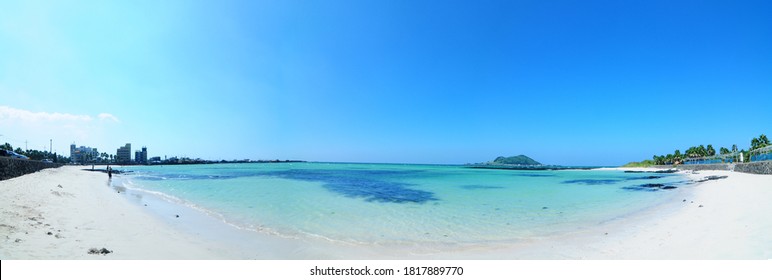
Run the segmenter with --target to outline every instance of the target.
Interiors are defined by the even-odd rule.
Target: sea
[[[375,164],[357,163],[300,163],[251,163],[184,165],[120,166],[124,172],[112,184],[143,197],[146,207],[150,197],[215,219],[223,225],[246,233],[275,235],[282,238],[323,240],[361,245],[418,244],[494,244],[498,242],[515,242],[591,228],[604,223],[625,218],[671,199],[681,188],[688,187],[688,180],[681,174],[628,173],[618,170],[507,170],[477,169],[456,165]]]

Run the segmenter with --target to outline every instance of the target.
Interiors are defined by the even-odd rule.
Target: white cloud
[[[109,120],[115,122],[120,122],[118,118],[111,114],[107,113],[100,113],[98,116],[99,119],[104,120]]]
[[[112,114],[104,113],[93,115],[50,112],[37,112],[0,105],[0,142],[7,142],[16,147],[25,147],[28,143],[29,148],[47,150],[53,140],[53,150],[66,154],[69,150],[69,145],[73,143],[100,148],[100,150],[107,150],[114,149],[115,143],[125,142],[118,125],[119,119]]]
[[[14,121],[37,122],[53,122],[57,121],[74,122],[90,122],[95,119],[88,115],[78,115],[66,113],[52,112],[54,113],[44,112],[34,112],[26,110],[8,107],[9,106],[0,106],[0,121]],[[111,114],[107,113],[100,113],[97,117],[102,120],[110,120],[115,122],[119,122],[118,118]]]

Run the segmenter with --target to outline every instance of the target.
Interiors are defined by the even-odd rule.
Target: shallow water
[[[123,185],[136,191],[155,194],[175,203],[199,210],[240,228],[296,238],[315,237],[358,244],[426,243],[463,244],[525,240],[589,227],[628,215],[657,204],[674,195],[675,190],[649,186],[655,185],[683,187],[685,178],[676,174],[625,173],[621,171],[601,170],[527,171],[473,169],[459,166],[319,163],[283,163],[279,164],[233,164],[154,166],[132,166],[125,169],[135,171],[123,176]]]

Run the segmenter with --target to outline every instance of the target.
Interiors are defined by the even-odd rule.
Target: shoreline
[[[708,176],[730,176],[725,179],[703,182],[678,189],[679,201],[663,202],[643,211],[572,232],[510,244],[486,243],[470,245],[450,245],[445,248],[415,245],[393,246],[350,244],[319,239],[294,239],[227,226],[223,221],[199,211],[148,194],[109,184],[106,175],[98,172],[85,172],[74,166],[49,169],[0,182],[0,236],[3,243],[0,253],[1,259],[767,259],[772,257],[772,220],[765,216],[772,212],[768,202],[772,197],[772,176],[723,171],[678,172],[695,181]],[[651,168],[603,168],[617,170],[656,171]],[[104,255],[87,253],[92,248],[113,251]]]
[[[726,171],[705,171],[678,171],[696,183],[679,193],[682,197],[634,215],[625,220],[615,221],[599,227],[592,235],[600,236],[601,231],[605,237],[600,239],[586,236],[577,237],[576,243],[586,242],[584,246],[567,246],[567,250],[573,250],[571,258],[576,259],[654,259],[667,260],[692,259],[772,259],[772,220],[768,216],[772,211],[772,207],[768,202],[772,197],[772,176]],[[630,170],[650,172],[664,169],[658,168],[620,168],[617,170]],[[698,182],[711,176],[728,176],[723,179]]]
[[[127,199],[119,197],[117,192],[108,186],[108,177],[101,173],[81,171],[79,167],[62,167],[54,169],[49,169],[0,182],[0,207],[4,215],[0,218],[0,235],[4,243],[0,251],[0,258],[5,259],[225,259],[228,252],[217,246],[203,246],[196,237],[184,232],[177,231],[148,213],[140,210]],[[104,254],[88,254],[92,248],[99,250],[103,248],[112,253]]]

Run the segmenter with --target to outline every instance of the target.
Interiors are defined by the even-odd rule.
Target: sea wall
[[[755,174],[772,174],[772,161],[760,161],[762,162],[740,163],[736,163],[706,164],[684,165],[670,166],[655,166],[661,168],[675,168],[681,170],[692,170],[696,171],[705,170],[725,170],[732,171]]]
[[[759,174],[772,174],[772,161],[760,161],[762,162],[741,163],[735,164],[734,171],[746,173]]]
[[[44,163],[40,161],[30,160],[16,159],[8,157],[0,157],[0,180],[4,180],[12,178],[39,171],[43,169],[60,167],[64,164],[54,163]]]

